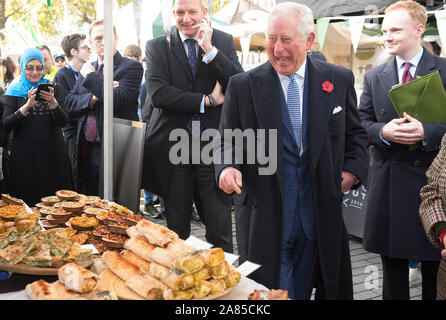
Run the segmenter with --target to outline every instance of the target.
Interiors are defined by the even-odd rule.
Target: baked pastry
[[[79,293],[85,293],[90,292],[94,290],[98,282],[98,276],[92,272],[78,265],[73,263],[69,263],[59,268],[58,273],[58,277],[60,282],[67,288],[71,290],[75,291]]]

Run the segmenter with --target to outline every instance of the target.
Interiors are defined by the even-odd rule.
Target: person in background
[[[446,133],[442,138],[440,150],[426,173],[427,179],[427,184],[421,188],[420,192],[421,202],[418,213],[427,236],[431,244],[436,248],[441,251],[441,261],[438,270],[437,278],[436,295],[436,300],[446,300],[446,212],[445,208],[446,198]]]
[[[53,80],[54,77],[58,70],[54,65],[55,64],[54,59],[48,46],[44,45],[40,45],[35,48],[42,50],[40,51],[42,52],[44,59],[44,78],[49,80]]]
[[[205,129],[218,128],[224,97],[223,93],[231,76],[243,71],[238,59],[232,36],[210,26],[204,1],[196,0],[177,0],[173,12],[176,23],[168,37],[159,37],[148,41],[146,45],[147,68],[146,79],[148,96],[146,105],[150,111],[142,115],[150,114],[144,158],[142,183],[143,187],[163,197],[166,209],[167,226],[184,239],[189,238],[191,227],[191,210],[194,199],[194,188],[198,189],[200,196],[207,241],[227,252],[233,252],[231,205],[231,197],[217,187],[214,177],[214,165],[197,159],[201,157],[190,149],[185,152],[186,161],[174,164],[168,157],[174,142],[168,138],[174,129],[183,130],[189,146],[195,141]],[[198,160],[194,164],[193,157]]]
[[[65,59],[65,55],[61,53],[58,53],[54,55],[55,65],[56,68],[59,69],[60,69],[66,65],[67,63]]]
[[[154,199],[155,201],[155,195],[148,190],[143,188],[144,196],[144,214],[146,214],[150,217],[155,219],[159,218],[163,216],[159,210],[155,207]],[[142,52],[139,46],[134,44],[130,44],[125,48],[124,53],[124,57],[135,60],[142,64]],[[144,104],[147,93],[147,89],[145,85],[145,77],[144,74],[141,82],[140,89],[138,99],[138,115],[139,121],[143,121],[141,111]],[[161,210],[164,211],[164,206],[162,201],[162,206]]]
[[[65,98],[67,108],[70,118],[78,120],[76,134],[75,168],[77,184],[79,191],[88,195],[101,195],[99,178],[101,162],[101,146],[103,138],[104,120],[104,27],[104,20],[96,20],[90,24],[89,32],[90,44],[97,57],[97,61],[84,63],[79,73],[80,73],[75,85]],[[137,113],[139,88],[143,74],[143,70],[141,64],[133,60],[121,56],[117,48],[118,39],[115,26],[113,29],[113,117],[136,121],[138,117]]]
[[[446,81],[446,59],[433,55],[421,47],[421,38],[425,30],[427,15],[425,8],[414,1],[399,1],[386,8],[382,26],[383,38],[387,53],[391,55],[392,59],[366,72],[364,79],[364,89],[361,95],[358,109],[363,127],[366,128],[372,160],[368,198],[368,202],[372,204],[367,206],[363,242],[364,250],[380,254],[383,267],[383,282],[382,295],[384,300],[410,300],[408,263],[410,259],[415,259],[421,263],[422,284],[422,300],[435,300],[437,284],[437,271],[441,257],[439,249],[432,246],[425,234],[418,213],[421,201],[420,190],[427,183],[426,172],[437,154],[441,143],[441,139],[446,131],[446,123],[422,123],[408,114],[399,117],[387,93],[393,86],[406,83],[419,76],[424,76],[438,69],[444,85]],[[414,150],[409,145],[418,144]]]
[[[61,46],[69,62],[57,72],[53,80],[60,85],[64,92],[64,96],[67,96],[68,94],[73,88],[79,76],[79,72],[81,68],[90,58],[91,49],[85,35],[83,34],[76,33],[64,37],[61,42]],[[77,173],[75,168],[77,168],[76,149],[76,135],[78,120],[76,119],[70,119],[68,124],[63,129],[65,139],[72,167],[73,189],[77,191]]]
[[[1,73],[3,78],[3,82],[1,86],[0,93],[0,95],[3,95],[7,88],[12,82],[14,80],[17,67],[13,60],[9,57],[7,57],[0,60],[1,64]]]
[[[2,193],[8,193],[9,168],[10,166],[10,158],[9,154],[11,137],[8,137],[2,125],[0,127],[0,147],[2,148],[1,155],[2,176],[1,183],[1,187]],[[7,58],[1,59],[1,67],[3,78],[3,83],[0,89],[0,115],[3,115],[4,108],[4,104],[3,102],[5,93],[10,84],[12,83],[15,78],[17,67],[13,60],[9,57],[5,57]],[[11,133],[8,135],[11,136]]]
[[[6,132],[13,131],[11,146],[9,186],[9,191],[12,196],[22,199],[31,207],[40,202],[42,197],[54,194],[57,190],[71,188],[71,169],[67,151],[63,138],[62,129],[68,121],[68,116],[65,107],[63,90],[56,84],[47,91],[42,91],[37,96],[37,88],[39,84],[45,84],[50,82],[43,77],[44,63],[42,52],[35,48],[29,48],[22,54],[20,66],[21,70],[21,76],[15,79],[5,93],[3,118],[3,125]]]

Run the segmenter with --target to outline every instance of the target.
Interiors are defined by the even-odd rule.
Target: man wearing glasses
[[[60,85],[64,92],[65,96],[72,90],[79,76],[79,72],[81,68],[90,58],[91,49],[89,46],[85,35],[76,33],[64,37],[61,43],[61,46],[69,63],[64,67],[60,68],[53,80]],[[76,135],[78,120],[76,119],[70,119],[69,123],[63,129],[65,139],[72,167],[74,169],[76,162],[75,156],[76,144]],[[75,172],[73,169],[73,181],[75,181]]]
[[[103,123],[104,115],[103,98],[104,92],[103,88],[104,36],[104,20],[96,20],[90,26],[89,31],[90,43],[98,59],[92,63],[85,62],[80,70],[78,78],[74,87],[66,97],[65,102],[70,119],[78,120],[76,134],[75,162],[73,168],[75,175],[75,185],[78,191],[90,195],[99,195],[99,174],[101,159],[101,141],[103,137]],[[130,120],[138,121],[137,113],[139,89],[143,73],[142,65],[138,62],[121,56],[117,49],[117,36],[115,27],[113,30],[113,51],[114,55],[113,64],[113,103],[114,117]]]

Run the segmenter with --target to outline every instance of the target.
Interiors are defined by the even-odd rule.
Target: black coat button
[[[380,114],[383,115],[386,113],[386,110],[383,108],[380,109]]]
[[[419,160],[415,160],[414,162],[414,166],[419,166],[420,165],[420,161]]]

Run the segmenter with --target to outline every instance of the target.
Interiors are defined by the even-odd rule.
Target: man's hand
[[[386,140],[402,144],[411,145],[423,140],[424,138],[424,131],[422,123],[416,119],[405,113],[404,113],[402,118],[394,119],[381,128],[381,136]]]
[[[92,95],[90,99],[90,106],[92,106],[98,101],[100,100],[94,95]]]
[[[217,81],[215,86],[211,94],[213,94],[212,95],[216,101],[217,106],[218,105],[221,105],[224,101],[224,95],[222,91],[223,88],[222,87],[219,83],[218,81]],[[212,104],[208,97],[206,97],[205,104],[205,106],[210,107],[212,107]]]
[[[80,72],[81,74],[84,78],[88,76],[87,75],[93,72],[97,72],[96,71],[94,67],[91,63],[87,62],[86,63],[85,62],[81,68]]]
[[[232,167],[228,167],[223,170],[220,174],[219,181],[219,186],[224,192],[228,194],[232,194],[234,192],[238,193],[236,194],[241,194],[242,180],[242,173],[238,170]]]
[[[342,179],[341,188],[342,192],[346,192],[351,189],[351,188],[358,180],[358,179],[355,175],[351,173],[346,171],[342,171]]]
[[[205,15],[204,19],[206,20],[201,23],[197,35],[198,33],[198,43],[205,53],[208,54],[213,48],[211,41],[213,30],[210,26],[209,20]]]
[[[446,249],[444,249],[441,251],[441,255],[444,257],[446,257]],[[446,244],[446,234],[443,238],[443,244]]]

